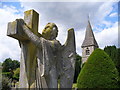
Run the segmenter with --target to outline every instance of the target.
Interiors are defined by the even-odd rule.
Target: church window
[[[87,47],[86,51],[86,55],[90,55],[90,51]]]

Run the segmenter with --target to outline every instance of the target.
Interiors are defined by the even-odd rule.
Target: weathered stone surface
[[[34,10],[27,10],[29,11],[25,11],[24,14],[24,21],[30,29],[34,34],[38,34],[38,28],[39,18],[39,14]]]
[[[58,87],[57,80],[58,82],[58,77],[60,77],[60,88],[72,88],[73,80],[74,76],[75,62],[75,53],[76,55],[75,41],[74,30],[72,29],[68,30],[68,37],[66,42],[63,46],[56,40],[56,36],[58,35],[54,35],[55,37],[51,39],[53,30],[49,30],[53,28],[50,27],[54,24],[50,24],[50,26],[48,30],[52,32],[50,32],[50,37],[49,39],[45,39],[42,37],[38,37],[34,34],[24,25],[23,25],[25,32],[33,43],[37,45],[35,46],[38,46],[38,60],[40,64],[39,63],[40,68],[39,69],[40,72],[38,77],[43,78],[47,81],[37,81],[40,83],[46,83],[48,88],[56,88]],[[44,88],[46,87],[42,86],[39,88],[44,87]],[[57,34],[56,32],[55,34]]]
[[[20,25],[20,21],[19,23],[20,20],[16,19],[15,21],[11,22],[8,23],[8,25],[7,36],[9,36],[22,41],[27,40],[28,40],[28,39],[24,32],[23,33],[23,29]]]
[[[88,19],[88,24],[86,30],[85,38],[83,42],[81,47],[83,48],[89,46],[93,46],[98,47],[97,41],[95,39],[92,29],[91,25],[89,20]]]
[[[20,69],[20,88],[28,88],[32,86],[33,87],[34,87],[35,81],[35,71],[37,58],[36,57],[36,51],[37,51],[35,46],[32,42],[31,43],[29,39],[23,31],[23,28],[20,23],[21,23],[25,22],[28,27],[29,27],[32,32],[40,36],[38,33],[38,26],[39,14],[33,10],[29,10],[24,13],[25,14],[24,21],[21,19],[16,19],[15,21],[8,23],[8,26],[7,35],[16,39],[18,39],[21,47],[21,54]]]
[[[60,88],[72,88],[73,81],[74,77],[75,65],[75,59],[76,49],[75,45],[76,47],[75,42],[75,38],[74,29],[69,29],[68,31],[68,35],[67,40],[63,47],[62,48],[61,52],[62,54],[62,64],[63,64],[61,68],[62,68],[61,74],[60,77]]]
[[[20,72],[20,87],[23,88],[30,88],[30,87],[32,88],[33,87],[34,89],[35,85],[35,72],[37,59],[36,55],[37,51],[37,49],[33,43],[29,41],[30,42],[25,43],[27,42],[21,42],[20,40],[22,52],[21,53],[21,64],[20,69],[21,67]],[[31,31],[36,34],[38,33],[38,26],[39,14],[33,10],[29,10],[25,12],[24,13],[24,21],[28,27],[28,29],[29,27]],[[24,79],[23,77],[24,75]]]
[[[85,38],[83,42],[81,48],[82,46],[82,63],[85,63],[86,62],[88,58],[95,49],[99,47],[96,40],[94,36],[94,33],[93,33],[91,25],[89,20],[88,19],[88,24],[86,30]]]
[[[60,44],[60,43],[56,38],[58,34],[58,30],[57,26],[53,23],[48,23],[45,27],[42,33],[42,35],[36,31],[38,31],[38,14],[33,10],[28,10],[30,11],[26,11],[25,14],[24,20],[20,19],[19,19],[14,23],[18,23],[14,26],[18,25],[23,30],[19,30],[18,27],[16,30],[16,27],[9,29],[8,34],[10,33],[11,37],[18,39],[20,43],[21,49],[21,53],[20,72],[20,88],[58,88],[58,78],[60,78],[60,88],[72,88],[73,78],[74,78],[75,56],[76,52],[75,43],[75,39],[74,30],[72,29],[68,30],[68,37],[65,44],[63,45]],[[26,41],[19,39],[19,33],[16,33],[17,30],[18,30],[22,33],[25,33],[25,37],[27,37],[27,41]],[[12,34],[12,29],[15,33],[15,35],[13,32]],[[8,26],[8,27],[12,25],[13,24],[9,25]]]

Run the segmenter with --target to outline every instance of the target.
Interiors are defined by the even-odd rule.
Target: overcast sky
[[[70,28],[74,28],[75,32],[76,42],[77,52],[80,56],[81,54],[81,45],[84,39],[85,35],[86,26],[87,26],[88,15],[90,16],[90,20],[95,37],[99,45],[99,47],[103,49],[106,46],[110,45],[114,45],[118,46],[118,2],[23,2],[23,0],[18,1],[20,2],[0,2],[0,62],[4,61],[5,59],[10,57],[11,58],[16,60],[20,60],[20,48],[17,40],[14,39],[7,36],[6,37],[7,30],[7,26],[8,22],[14,21],[15,19],[24,17],[24,11],[28,10],[33,9],[39,13],[39,31],[41,34],[42,30],[47,23],[50,22],[56,23],[56,24],[58,27],[59,31],[57,39],[63,44],[65,43],[67,36],[67,30]]]

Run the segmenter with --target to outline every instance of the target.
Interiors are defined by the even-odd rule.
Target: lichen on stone
[[[55,28],[55,26],[58,27],[53,23],[48,23],[45,27],[42,32],[42,36],[46,39],[49,40],[51,38],[51,34],[54,26]]]
[[[24,12],[26,17],[30,15],[33,10],[29,10]]]

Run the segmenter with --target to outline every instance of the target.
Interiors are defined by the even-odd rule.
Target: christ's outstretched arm
[[[24,24],[22,25],[23,29],[23,30],[30,40],[37,46],[41,46],[41,41],[44,39],[41,37],[39,37],[32,32],[31,31],[29,27],[26,27],[28,26]]]

